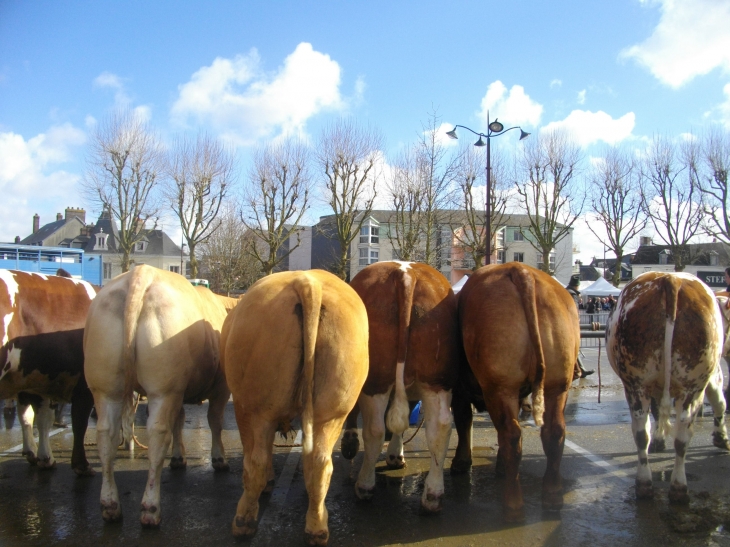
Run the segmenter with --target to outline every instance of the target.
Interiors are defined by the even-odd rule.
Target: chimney
[[[19,236],[15,236],[14,242],[15,244],[19,244],[21,240]]]
[[[33,232],[31,233],[35,234],[39,230],[40,224],[40,218],[38,214],[36,212],[33,217]]]
[[[56,217],[56,221],[59,221],[63,219],[63,215],[61,213],[57,213]]]
[[[74,217],[78,217],[85,225],[85,210],[82,208],[77,208],[67,207],[65,210],[65,218],[67,221]]]
[[[640,246],[648,246],[652,245],[652,239],[651,237],[643,236],[641,237],[640,238]]]

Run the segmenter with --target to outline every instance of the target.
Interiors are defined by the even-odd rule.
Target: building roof
[[[730,246],[724,243],[718,242],[705,243],[691,244],[687,245],[689,252],[689,256],[688,265],[708,266],[712,265],[710,256],[713,251],[717,253],[718,260],[717,265],[725,266],[730,265]],[[663,250],[667,252],[667,264],[674,264],[674,258],[671,253],[671,248],[667,245],[642,245],[636,252],[631,262],[633,264],[660,264],[660,254]]]
[[[463,209],[454,210],[446,209],[436,210],[436,213],[442,223],[446,224],[450,222],[463,224],[465,220],[465,213]],[[530,227],[530,219],[528,215],[522,214],[506,214],[502,216],[504,220],[503,226],[512,227]],[[369,215],[379,223],[387,223],[395,221],[394,215],[397,213],[392,210],[372,210]],[[335,214],[321,216],[318,224],[331,224],[335,218]],[[476,211],[477,217],[483,216],[485,211]],[[558,224],[558,228],[564,225]]]

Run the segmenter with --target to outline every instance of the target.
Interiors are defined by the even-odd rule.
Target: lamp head
[[[458,139],[456,132],[456,127],[450,131],[446,132],[446,135],[452,139]]]
[[[519,140],[522,140],[528,137],[531,134],[524,131],[520,128],[520,136]]]
[[[492,132],[497,133],[502,132],[504,128],[503,124],[499,122],[496,119],[488,125],[489,130]]]
[[[487,144],[482,140],[482,136],[480,135],[478,140],[475,144],[474,142],[474,146],[481,147],[485,146]]]

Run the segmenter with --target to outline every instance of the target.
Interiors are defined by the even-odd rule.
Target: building
[[[58,213],[55,221],[41,226],[38,214],[33,216],[33,233],[19,242],[20,245],[77,249],[82,249],[87,257],[99,257],[99,262],[103,263],[101,285],[121,273],[121,257],[117,247],[118,227],[110,212],[104,210],[94,224],[86,224],[86,213],[84,209],[74,208],[67,208],[64,215]],[[175,244],[163,230],[153,229],[147,231],[145,235],[135,246],[132,259],[135,264],[146,264],[165,270],[181,273],[181,266],[185,267],[185,256],[180,247]]]

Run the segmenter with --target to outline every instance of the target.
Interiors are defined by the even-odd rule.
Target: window
[[[360,244],[379,244],[379,227],[371,225],[365,225],[361,227],[360,236]]]
[[[555,254],[551,253],[549,256],[549,269],[554,272],[556,263]],[[537,267],[541,270],[543,267],[543,253],[537,253]]]
[[[524,253],[522,252],[516,252],[514,253],[513,254],[513,261],[518,262],[524,262]]]
[[[513,240],[516,241],[524,241],[524,236],[522,232],[518,230],[515,230],[513,234]]]
[[[140,252],[144,252],[146,248],[147,242],[143,241],[138,241],[135,245],[135,251]]]
[[[103,230],[96,234],[96,241],[95,248],[98,250],[108,250],[107,244],[108,234],[104,234]]]
[[[366,266],[378,262],[379,256],[379,250],[366,248],[360,248],[359,251],[359,266]]]
[[[110,263],[103,263],[103,279],[107,280],[112,278],[112,264]]]
[[[505,229],[501,229],[497,231],[496,239],[496,243],[497,247],[499,247],[503,248],[505,245]]]
[[[169,265],[169,271],[175,273],[180,273],[180,266],[176,265]]]
[[[669,251],[665,249],[659,253],[659,264],[664,265],[668,264]]]
[[[497,252],[497,264],[504,264],[506,259],[506,252],[502,250]]]

